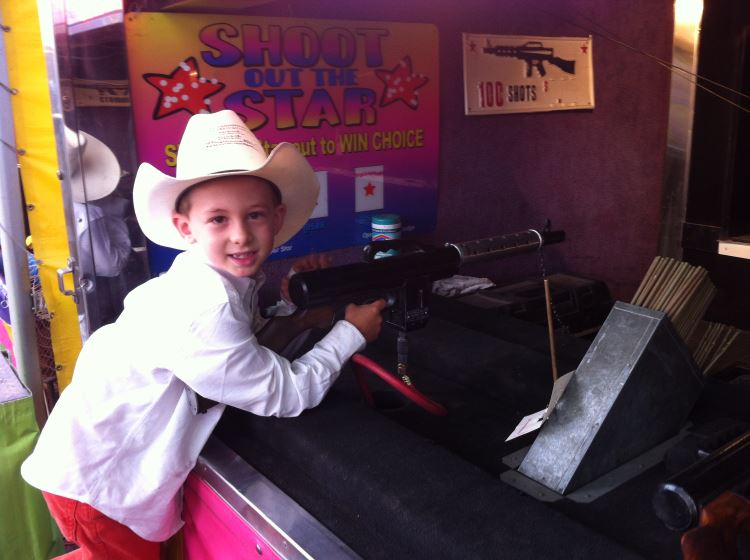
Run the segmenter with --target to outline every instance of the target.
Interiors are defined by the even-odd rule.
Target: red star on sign
[[[199,75],[197,62],[193,56],[179,64],[171,74],[165,75],[152,73],[143,75],[144,80],[159,90],[159,98],[153,112],[153,119],[160,119],[181,110],[185,110],[192,114],[203,112],[210,112],[211,97],[223,89],[226,85],[214,79],[208,79]]]
[[[376,186],[370,183],[369,183],[364,187],[365,195],[366,196],[374,196],[374,192],[376,188]]]
[[[416,110],[418,107],[418,89],[424,86],[429,81],[424,75],[412,73],[411,57],[405,56],[391,71],[383,70],[375,70],[377,76],[385,85],[380,104],[381,107],[388,105],[399,100],[403,102],[412,109]]]
[[[588,46],[585,42],[584,44],[581,45],[580,48],[583,54],[586,54]]]

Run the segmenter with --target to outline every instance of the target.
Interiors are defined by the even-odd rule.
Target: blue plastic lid
[[[401,220],[400,215],[391,213],[384,214],[378,214],[372,216],[372,224],[383,225],[389,225],[400,224]]]

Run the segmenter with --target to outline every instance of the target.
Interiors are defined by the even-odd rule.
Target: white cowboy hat
[[[113,192],[119,183],[121,176],[121,169],[116,157],[110,148],[100,140],[90,134],[83,131],[76,132],[66,126],[65,130],[66,152],[71,183],[73,201],[80,203],[101,199]]]
[[[152,241],[160,245],[182,250],[189,247],[172,222],[172,216],[178,196],[192,185],[217,177],[244,175],[261,177],[276,185],[287,208],[283,226],[274,239],[275,248],[284,243],[301,229],[314,209],[317,202],[319,187],[316,175],[304,156],[291,143],[281,142],[267,156],[260,142],[235,112],[226,109],[215,113],[193,115],[188,122],[179,147],[174,178],[163,173],[148,163],[141,164],[136,175],[133,192],[134,210],[142,231]]]

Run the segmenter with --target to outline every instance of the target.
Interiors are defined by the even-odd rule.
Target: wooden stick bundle
[[[657,256],[652,262],[632,301],[633,304],[661,311],[667,314],[680,335],[686,340],[695,328],[696,322],[702,317],[715,294],[715,289],[704,268],[670,258]]]
[[[666,257],[657,256],[650,265],[631,302],[632,304],[664,312],[669,318],[679,335],[683,338],[693,354],[696,364],[708,375],[713,375],[737,361],[736,356],[745,356],[748,352],[739,347],[747,344],[750,339],[750,334],[731,326],[702,320],[716,293],[716,289],[705,268]]]

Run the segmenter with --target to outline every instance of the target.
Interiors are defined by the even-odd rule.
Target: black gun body
[[[303,309],[320,305],[325,305],[343,298],[358,302],[381,297],[387,297],[392,291],[400,289],[409,281],[423,278],[432,281],[452,276],[458,272],[461,262],[460,254],[453,246],[447,246],[424,252],[418,252],[405,255],[397,255],[368,262],[356,263],[300,273],[293,276],[290,281],[289,289],[292,302],[298,307]]]

